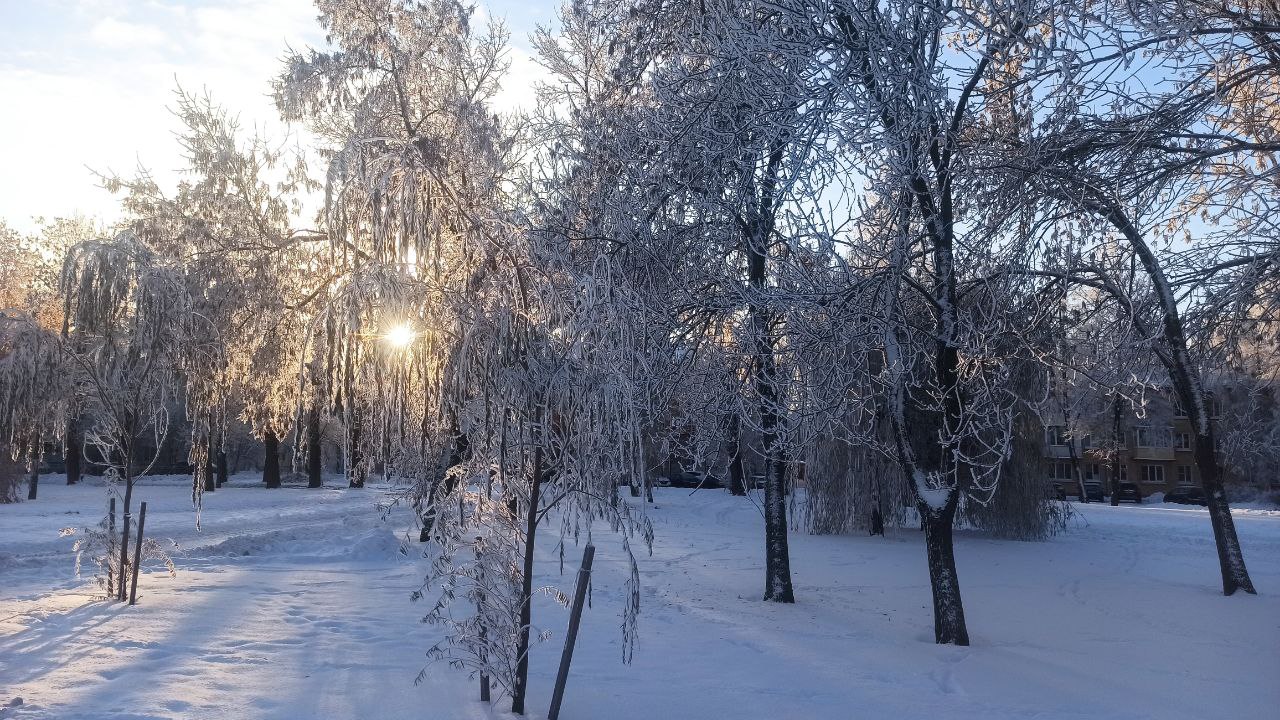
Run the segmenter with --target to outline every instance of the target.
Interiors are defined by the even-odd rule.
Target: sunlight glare
[[[411,344],[416,337],[416,333],[410,324],[402,323],[389,329],[384,336],[387,342],[393,347],[399,349],[405,348]]]

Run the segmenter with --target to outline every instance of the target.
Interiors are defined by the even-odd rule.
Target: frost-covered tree
[[[63,419],[68,413],[74,394],[61,339],[56,333],[44,328],[36,318],[20,310],[0,310],[0,434],[8,461],[25,462],[28,470],[28,500],[36,500],[38,495],[39,465],[43,460],[45,439],[56,436],[63,428]],[[12,485],[5,489],[2,497],[6,502],[15,500],[16,486]]]
[[[1239,290],[1257,286],[1275,268],[1276,250],[1267,222],[1250,221],[1275,190],[1256,173],[1279,147],[1270,138],[1274,105],[1266,102],[1275,73],[1273,63],[1252,60],[1274,42],[1274,30],[1260,8],[1213,3],[1172,2],[1143,4],[1103,3],[1096,15],[1082,15],[1085,34],[1053,48],[1052,81],[1038,90],[1047,99],[1042,120],[1006,137],[993,137],[992,150],[1010,181],[1024,191],[1019,197],[1034,206],[1025,213],[1082,228],[1074,253],[1058,262],[1057,277],[1105,292],[1129,318],[1145,346],[1163,368],[1174,395],[1192,420],[1196,467],[1208,500],[1225,592],[1253,591],[1227,502],[1211,404],[1202,368],[1212,361],[1219,320]],[[1093,262],[1089,245],[1119,243],[1133,258],[1151,302],[1143,303],[1110,269]],[[1202,213],[1193,223],[1188,211]]]
[[[647,539],[648,530],[615,495],[635,456],[632,390],[619,374],[605,372],[629,346],[624,328],[611,323],[621,293],[607,261],[579,264],[551,234],[517,213],[513,195],[518,134],[488,107],[504,68],[505,31],[493,24],[485,33],[471,28],[471,11],[452,0],[318,3],[334,50],[292,54],[277,85],[277,100],[287,119],[305,121],[321,139],[328,164],[324,218],[335,279],[310,331],[324,349],[308,369],[317,385],[345,384],[348,378],[369,377],[372,387],[344,397],[343,408],[367,410],[360,423],[381,437],[368,444],[411,485],[407,499],[420,509],[433,563],[420,597],[437,592],[440,599],[425,619],[448,626],[446,642],[428,653],[487,674],[511,696],[513,712],[525,712],[530,645],[539,634],[533,624],[534,560],[540,526],[556,523],[563,541],[601,519]],[[634,563],[623,626],[633,640],[639,576]],[[479,618],[459,622],[471,606],[455,602],[480,590],[490,582]]]
[[[183,377],[183,407],[191,426],[191,459],[197,493],[215,489],[225,478],[228,424],[239,414],[267,446],[264,478],[268,487],[280,486],[278,446],[292,425],[298,405],[298,377],[305,346],[304,326],[324,279],[317,280],[318,251],[325,236],[297,226],[302,196],[311,187],[300,151],[277,145],[260,136],[244,138],[234,117],[211,100],[179,89],[175,94],[175,113],[186,128],[179,137],[188,163],[187,176],[172,193],[164,191],[146,171],[131,179],[107,177],[108,188],[123,193],[122,203],[133,232],[181,271],[187,294],[192,298],[193,332],[177,357]]]
[[[157,454],[172,426],[170,413],[182,390],[178,359],[184,344],[199,336],[191,330],[198,320],[192,312],[193,303],[185,288],[181,269],[167,262],[133,232],[125,230],[110,238],[82,243],[70,249],[61,274],[60,289],[64,299],[65,319],[78,341],[63,348],[69,363],[85,389],[85,444],[95,462],[108,467],[114,484],[123,486],[122,524],[117,597],[124,600],[134,482],[156,459],[144,456],[142,439],[147,438]]]
[[[787,317],[795,305],[786,270],[791,258],[824,220],[822,194],[831,138],[826,104],[814,100],[826,86],[812,74],[821,49],[812,43],[805,3],[720,2],[683,5],[648,1],[632,3],[614,23],[616,75],[634,99],[627,117],[634,129],[601,151],[621,159],[632,202],[616,211],[619,242],[638,259],[671,258],[660,269],[673,280],[653,301],[680,320],[679,335],[695,339],[693,346],[724,351],[726,375],[740,381],[741,393],[729,421],[721,423],[728,444],[740,449],[746,444],[764,467],[765,600],[793,602],[787,536],[786,492],[801,452],[793,393],[794,368],[786,338]],[[741,452],[734,452],[729,473],[740,483]],[[597,12],[612,6],[599,2]]]
[[[966,209],[985,200],[980,158],[982,128],[996,120],[1014,121],[1029,108],[1015,90],[1026,49],[1046,37],[1034,27],[1041,17],[1035,3],[880,3],[842,2],[831,5],[829,33],[837,44],[851,88],[841,122],[847,140],[862,145],[861,161],[873,193],[871,225],[864,224],[870,259],[861,264],[879,269],[878,313],[883,333],[885,405],[897,462],[911,490],[924,527],[934,604],[936,642],[969,644],[952,549],[952,527],[961,497],[995,493],[1009,448],[1016,396],[1008,387],[1018,328],[1034,327],[1039,312],[1035,303],[1017,302],[1020,280],[992,280],[992,273],[1011,263],[1024,262],[1032,248],[1025,233],[1001,235],[963,220]]]
[[[0,223],[0,254],[6,261],[0,271],[0,307],[10,311],[11,320],[21,316],[50,332],[62,332],[63,341],[74,342],[74,338],[68,336],[62,319],[63,307],[58,295],[58,280],[60,264],[68,249],[78,243],[97,237],[100,231],[93,222],[80,216],[41,222],[37,235],[25,236]],[[50,425],[41,431],[46,440],[61,438],[63,445],[67,484],[74,484],[80,479],[83,438],[78,419],[80,393],[74,382],[68,381],[57,388],[62,394],[43,395],[43,414]]]

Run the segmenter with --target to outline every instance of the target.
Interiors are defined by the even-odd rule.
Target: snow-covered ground
[[[921,533],[906,530],[884,538],[791,536],[796,605],[762,603],[762,522],[754,504],[718,492],[661,488],[651,512],[657,534],[653,556],[640,558],[644,595],[634,664],[621,665],[620,604],[623,568],[616,540],[600,529],[592,608],[586,611],[562,716],[567,720],[698,718],[1276,718],[1280,689],[1280,512],[1240,511],[1235,518],[1259,596],[1221,597],[1209,520],[1200,507],[1075,505],[1078,515],[1066,535],[1044,543],[1007,542],[962,533],[956,544],[972,647],[935,646]],[[58,538],[60,527],[96,523],[106,505],[102,486],[65,487],[55,476],[42,481],[39,500],[0,509],[0,718],[344,718],[441,720],[507,717],[505,700],[490,708],[478,702],[475,682],[444,665],[431,666],[422,685],[412,683],[437,630],[418,622],[428,608],[408,600],[424,574],[418,545],[406,557],[397,550],[412,521],[402,509],[384,519],[375,507],[386,489],[264,490],[248,476],[204,498],[202,529],[196,530],[187,486],[180,481],[145,482],[135,493],[149,504],[148,535],[177,541],[178,577],[171,579],[157,567],[140,579],[137,607],[94,600],[95,586],[72,576],[71,538]],[[534,621],[557,636],[533,650],[530,704],[534,716],[545,714],[567,613],[549,600],[539,600]],[[562,579],[553,535],[546,534],[540,568],[547,582],[569,588],[581,549],[569,546]]]

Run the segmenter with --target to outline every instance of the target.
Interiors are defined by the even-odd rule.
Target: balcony
[[[1171,447],[1139,446],[1133,448],[1131,452],[1131,459],[1138,460],[1171,461],[1175,458],[1175,449]]]
[[[1071,457],[1071,449],[1069,445],[1045,444],[1044,457],[1054,459],[1066,459]]]

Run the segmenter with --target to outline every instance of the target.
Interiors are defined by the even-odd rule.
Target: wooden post
[[[587,545],[584,550],[582,565],[578,573],[574,596],[565,643],[557,676],[550,708],[547,720],[557,720],[562,701],[574,647],[579,628],[586,590],[589,582],[595,549],[593,545]]]
[[[108,531],[108,537],[114,539],[115,535],[116,515],[116,498],[113,497],[109,499],[109,509],[108,520],[109,524]],[[109,558],[107,564],[108,571],[107,582],[106,584],[108,589],[114,588],[113,577]]]
[[[132,574],[129,602],[131,606],[136,604],[136,590],[140,565],[142,558],[141,551],[142,551],[144,527],[146,510],[147,505],[145,501],[140,503],[140,510]]]
[[[476,537],[476,556],[477,604],[478,632],[481,646],[479,660],[483,666],[487,661],[487,651],[484,646],[487,641],[487,628],[485,622],[484,610],[486,602],[484,587],[484,567],[482,563],[481,537]],[[490,679],[488,674],[482,671],[480,675],[480,700],[484,702],[491,702]]]

